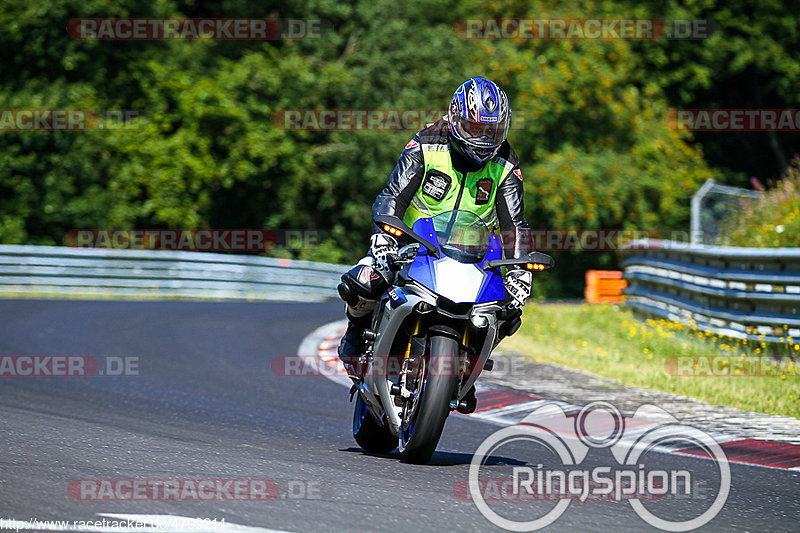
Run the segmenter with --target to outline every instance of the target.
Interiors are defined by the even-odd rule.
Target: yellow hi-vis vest
[[[405,213],[403,220],[410,228],[419,218],[432,217],[451,210],[466,210],[472,212],[483,219],[491,231],[497,231],[499,227],[495,204],[498,187],[513,171],[513,164],[499,157],[495,156],[476,172],[460,173],[454,169],[446,134],[431,134],[424,130],[419,135],[424,165],[424,176],[420,186]]]

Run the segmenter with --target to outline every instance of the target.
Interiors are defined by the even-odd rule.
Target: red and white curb
[[[527,415],[545,403],[557,404],[570,416],[576,416],[582,408],[563,402],[553,402],[530,393],[506,387],[484,383],[479,380],[476,384],[477,410],[471,415],[457,415],[503,427],[519,424]],[[800,445],[775,441],[745,438],[718,432],[707,432],[719,444],[730,462],[786,470],[800,471]],[[319,327],[304,338],[298,349],[298,356],[317,356],[323,364],[332,371],[324,376],[341,385],[349,388],[352,384],[338,356],[337,349],[346,327],[347,321],[336,321]],[[656,420],[636,420],[635,428],[630,426],[631,419],[626,418],[625,440],[633,441],[639,436],[664,422]],[[672,448],[662,446],[660,451],[708,458],[704,451],[694,448]]]

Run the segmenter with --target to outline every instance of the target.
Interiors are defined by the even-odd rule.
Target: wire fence
[[[729,244],[722,240],[723,227],[735,214],[762,196],[763,192],[716,184],[713,179],[709,179],[704,184],[693,196],[691,202],[691,231],[690,240],[692,244],[721,245]]]

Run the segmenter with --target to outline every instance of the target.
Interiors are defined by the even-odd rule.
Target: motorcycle
[[[553,268],[554,260],[546,254],[534,251],[519,259],[503,259],[502,240],[490,230],[481,218],[469,211],[457,210],[417,220],[410,229],[399,217],[382,215],[374,219],[377,226],[404,245],[390,266],[394,278],[388,282],[372,319],[371,327],[364,332],[365,351],[353,364],[351,398],[356,397],[353,421],[353,435],[357,443],[367,452],[386,453],[398,448],[402,461],[419,464],[428,463],[438,444],[447,418],[452,410],[468,414],[475,411],[474,383],[483,370],[491,370],[493,362],[489,355],[501,339],[514,333],[520,325],[520,310],[509,306],[501,271],[505,267],[520,267],[536,272]],[[357,302],[353,288],[343,281],[338,291],[345,301]],[[378,276],[370,270],[369,277]]]

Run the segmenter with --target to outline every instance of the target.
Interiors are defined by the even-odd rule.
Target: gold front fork
[[[406,348],[402,365],[401,375],[399,378],[399,383],[404,390],[406,386],[406,379],[408,371],[408,361],[410,354],[413,338],[418,335],[421,326],[422,316],[418,316],[412,333],[409,338],[407,347]]]
[[[462,360],[461,370],[460,375],[462,380],[466,375],[468,371],[468,363],[469,359],[467,355],[465,355]],[[469,340],[469,327],[468,323],[465,327],[464,332],[462,338],[462,345],[466,347],[470,345],[468,344]]]
[[[422,317],[420,314],[417,318],[413,332],[409,338],[408,344],[404,356],[404,360],[408,359],[410,355],[410,352],[413,338],[418,335],[421,325]]]

